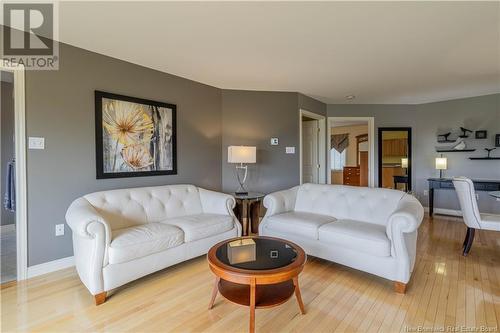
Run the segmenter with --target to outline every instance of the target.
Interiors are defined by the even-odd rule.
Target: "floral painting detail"
[[[171,104],[157,102],[101,92],[96,91],[96,118],[97,124],[96,129],[97,151],[97,178],[125,177],[147,175],[176,174],[175,123],[176,106]]]

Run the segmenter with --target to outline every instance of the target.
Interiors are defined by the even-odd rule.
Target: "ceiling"
[[[500,2],[218,2],[61,2],[59,9],[60,40],[76,46],[221,88],[232,89],[286,91],[298,91],[327,103],[343,103],[414,104],[500,92]],[[355,100],[346,100],[346,95],[356,95]]]

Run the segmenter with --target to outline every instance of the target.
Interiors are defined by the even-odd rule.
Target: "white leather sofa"
[[[89,194],[75,200],[67,210],[66,219],[73,232],[73,241],[75,264],[81,280],[95,298],[96,305],[103,303],[106,298],[106,292],[131,281],[164,268],[207,253],[210,247],[220,241],[241,235],[241,227],[232,210],[235,204],[234,198],[228,195],[203,189],[190,185],[170,185],[162,186],[113,190]]]
[[[300,245],[308,254],[386,278],[395,282],[395,291],[404,293],[415,263],[416,252],[417,230],[423,218],[424,211],[422,206],[416,198],[401,191],[387,189],[332,185],[306,184],[268,195],[264,199],[264,206],[268,209],[259,227],[259,234],[287,239]]]

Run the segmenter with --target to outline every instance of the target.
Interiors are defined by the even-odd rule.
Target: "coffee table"
[[[248,306],[250,310],[250,319],[249,328],[250,332],[255,332],[255,309],[273,307],[284,303],[295,294],[301,313],[305,314],[299,286],[298,277],[306,262],[306,254],[299,246],[289,241],[277,238],[256,236],[235,238],[218,243],[209,250],[207,257],[210,268],[216,277],[209,308],[212,309],[218,292],[231,302],[239,305]]]

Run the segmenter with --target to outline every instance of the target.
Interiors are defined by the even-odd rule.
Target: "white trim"
[[[73,256],[59,259],[41,264],[28,267],[28,272],[27,277],[30,278],[60,270],[70,267],[72,267],[75,265]]]
[[[330,138],[331,132],[332,122],[341,120],[342,121],[353,121],[358,120],[363,121],[367,121],[368,125],[368,141],[369,149],[368,154],[369,164],[368,187],[375,187],[375,136],[374,117],[328,117],[327,138]],[[327,174],[328,184],[331,184],[331,162],[329,157],[327,161],[328,170]],[[327,140],[327,148],[328,157],[331,149],[331,141]]]
[[[0,70],[14,73],[14,98],[15,120],[15,150],[16,166],[15,170],[16,174],[16,218],[17,272],[17,281],[24,280],[27,278],[27,205],[26,152],[26,125],[25,102],[25,71],[23,65],[13,63],[3,58],[3,62],[0,65]],[[8,66],[3,65],[8,63]]]
[[[319,129],[318,136],[318,162],[320,166],[318,173],[318,182],[321,184],[325,184],[327,179],[327,162],[325,150],[326,148],[326,117],[309,111],[304,109],[299,109],[299,148],[298,146],[299,154],[299,159],[300,163],[299,168],[299,183],[303,184],[302,167],[302,116],[304,116],[317,120]]]
[[[3,233],[14,231],[15,231],[16,227],[15,229],[15,224],[9,224],[5,225],[1,225],[0,228],[0,234]]]
[[[463,216],[462,212],[459,210],[448,209],[442,208],[434,208],[434,214],[438,214],[454,216],[461,217]],[[424,211],[427,212],[429,212],[429,207],[424,207]]]

